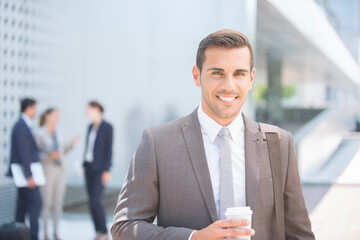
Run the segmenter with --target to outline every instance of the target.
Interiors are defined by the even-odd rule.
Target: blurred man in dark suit
[[[20,165],[27,180],[27,187],[18,187],[18,196],[16,214],[16,222],[25,222],[25,216],[27,212],[29,214],[31,235],[32,240],[38,240],[38,220],[41,209],[42,203],[39,188],[34,181],[33,174],[30,167],[31,163],[38,162],[39,160],[39,154],[33,134],[33,127],[32,120],[36,114],[36,101],[32,99],[26,98],[21,101],[21,116],[12,129],[11,142],[10,164],[20,164]],[[9,176],[13,176],[11,170],[9,170]]]

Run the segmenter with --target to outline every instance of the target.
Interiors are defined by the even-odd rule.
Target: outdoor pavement
[[[95,234],[91,219],[89,215],[84,213],[67,213],[67,212],[63,214],[59,230],[59,236],[63,240],[91,240],[94,238]],[[108,229],[110,230],[112,218],[108,216],[107,223]],[[43,238],[43,233],[40,227],[39,235],[41,240]],[[52,236],[50,227],[49,237],[53,237]]]
[[[87,203],[84,204],[77,205],[70,207],[66,208],[61,221],[59,236],[60,236],[62,240],[91,240],[95,237],[95,232],[93,224],[89,212]],[[116,204],[118,196],[118,192],[112,190],[112,193],[107,195],[103,198],[103,202],[107,215],[107,222],[108,230],[110,230],[112,223],[112,218],[113,214]],[[40,228],[40,237],[44,237]],[[51,229],[50,227],[49,236],[51,233]],[[109,240],[112,238],[109,235]]]
[[[347,136],[333,156],[319,171],[314,173],[308,178],[304,180],[304,195],[310,214],[312,224],[312,228],[315,234],[317,240],[338,240],[342,239],[351,240],[360,240],[360,135],[355,133]]]
[[[335,185],[331,186],[321,185],[314,185],[309,188],[317,188],[320,192],[325,189],[327,190],[325,194],[318,203],[317,205],[310,214],[312,224],[312,228],[315,234],[317,240],[360,240],[360,185]]]

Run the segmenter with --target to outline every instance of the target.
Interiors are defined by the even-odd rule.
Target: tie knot
[[[230,134],[230,132],[228,128],[226,127],[222,127],[218,134],[218,136],[222,137],[225,136],[229,136]]]

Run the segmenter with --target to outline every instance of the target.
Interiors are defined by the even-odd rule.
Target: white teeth
[[[226,97],[221,97],[219,96],[220,99],[227,102],[231,102],[231,101],[235,100],[235,97],[228,98]]]

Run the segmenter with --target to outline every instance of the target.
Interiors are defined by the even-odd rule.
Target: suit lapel
[[[104,121],[103,119],[99,126],[97,131],[95,140],[94,145],[94,150],[97,146],[99,141],[101,141],[103,137],[102,134],[103,136],[104,125]]]
[[[210,175],[207,163],[200,125],[198,120],[197,111],[196,109],[188,118],[182,127],[183,134],[185,141],[200,189],[210,214],[212,221],[218,220],[218,217],[213,192]],[[245,162],[246,196],[246,202],[253,210],[255,209],[260,178],[260,165],[263,139],[257,122],[250,120],[244,115],[243,115],[245,130]]]
[[[199,186],[207,207],[209,211],[212,221],[218,220],[217,212],[214,197],[211,180],[206,157],[202,136],[201,130],[197,115],[197,108],[188,118],[182,127],[182,130],[185,141],[190,157]]]
[[[257,195],[259,186],[260,176],[260,163],[262,143],[263,142],[261,133],[260,133],[258,124],[256,122],[249,119],[243,115],[244,122],[245,128],[245,168],[246,190],[246,201],[247,205],[251,207],[252,210],[254,210],[256,205]]]
[[[87,133],[85,140],[85,150],[83,156],[83,158],[85,158],[88,146],[88,144],[90,132],[92,128],[93,124],[91,124],[88,126]]]
[[[20,120],[22,123],[26,128],[30,137],[31,141],[33,144],[34,148],[38,149],[38,147],[36,143],[34,134],[33,133],[26,123],[24,119],[20,118],[22,119]]]

